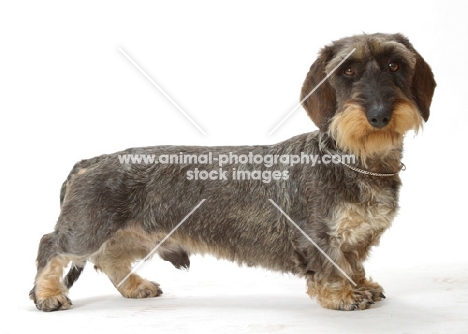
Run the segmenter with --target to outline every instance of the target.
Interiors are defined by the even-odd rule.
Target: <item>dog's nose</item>
[[[379,129],[384,127],[389,123],[391,119],[392,113],[390,109],[383,106],[384,105],[378,104],[380,105],[375,105],[370,108],[366,114],[367,119],[370,124],[374,127]]]

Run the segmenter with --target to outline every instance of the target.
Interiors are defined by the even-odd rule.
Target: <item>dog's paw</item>
[[[382,287],[371,279],[366,279],[364,283],[365,284],[360,285],[365,289],[372,294],[373,301],[379,301],[386,298],[384,294],[384,291]]]
[[[38,298],[36,297],[34,301],[36,306],[38,310],[41,310],[45,312],[49,312],[53,311],[69,309],[72,304],[71,300],[70,300],[66,294],[61,293],[56,295],[50,296],[46,298]]]
[[[122,285],[119,290],[124,297],[129,298],[147,298],[156,297],[160,296],[163,292],[160,288],[160,284],[150,281],[146,280],[142,278],[137,275],[131,275]]]
[[[325,292],[325,291],[318,295],[317,299],[321,306],[329,309],[350,311],[357,310],[363,310],[367,308],[372,304],[374,304],[374,301],[372,293],[363,288],[356,289],[346,289],[342,291],[338,291],[334,290]]]
[[[336,282],[321,284],[322,285],[314,284],[309,285],[308,294],[312,297],[316,297],[319,304],[325,308],[337,310],[344,310],[348,311],[357,310],[363,310],[369,307],[377,301],[385,298],[382,287],[377,283],[366,279],[359,286],[354,287],[344,282]]]
[[[372,293],[365,289],[361,288],[353,292],[348,301],[346,301],[342,304],[340,309],[345,310],[363,310],[367,308],[371,305],[375,303],[374,300]]]
[[[147,298],[156,297],[160,296],[163,292],[160,288],[160,284],[153,282],[144,280],[139,286],[132,291],[131,292],[129,298]]]

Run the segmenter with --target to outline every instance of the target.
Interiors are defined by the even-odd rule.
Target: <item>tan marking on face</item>
[[[395,108],[389,124],[381,129],[376,129],[370,125],[361,106],[353,103],[346,104],[343,111],[339,113],[332,119],[329,130],[329,134],[336,140],[338,147],[355,155],[364,161],[376,155],[387,155],[394,149],[402,145],[403,137],[406,132],[410,130],[418,131],[422,127],[423,119],[415,106],[408,102],[398,104]]]

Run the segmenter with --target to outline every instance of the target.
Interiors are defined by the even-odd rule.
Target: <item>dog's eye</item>
[[[395,72],[399,70],[400,66],[397,62],[390,62],[388,65],[389,69],[391,72]]]
[[[355,72],[353,68],[351,67],[346,68],[343,72],[346,76],[350,76],[350,77],[355,75]]]

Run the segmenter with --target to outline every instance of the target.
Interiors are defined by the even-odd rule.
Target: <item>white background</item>
[[[467,203],[466,151],[467,37],[466,9],[459,1],[328,1],[314,1],[158,2],[129,1],[31,2],[13,1],[0,4],[1,213],[2,309],[1,333],[36,332],[142,332],[148,330],[166,332],[278,332],[375,333],[379,332],[434,333],[463,332],[468,324]],[[432,67],[438,83],[429,120],[423,132],[406,138],[400,213],[367,264],[368,273],[385,287],[388,299],[363,312],[337,312],[323,309],[306,295],[304,280],[258,269],[240,268],[233,264],[207,257],[193,257],[191,271],[182,273],[156,257],[138,272],[160,283],[165,293],[160,299],[128,300],[121,297],[105,276],[88,267],[69,295],[75,303],[72,310],[47,314],[37,311],[27,296],[35,275],[35,257],[40,236],[52,231],[59,212],[59,188],[73,165],[78,160],[131,147],[166,144],[217,145],[274,143],[316,129],[301,107],[270,137],[267,133],[297,104],[303,80],[319,49],[334,39],[364,32],[403,32]],[[120,46],[208,133],[204,136],[118,51]]]

